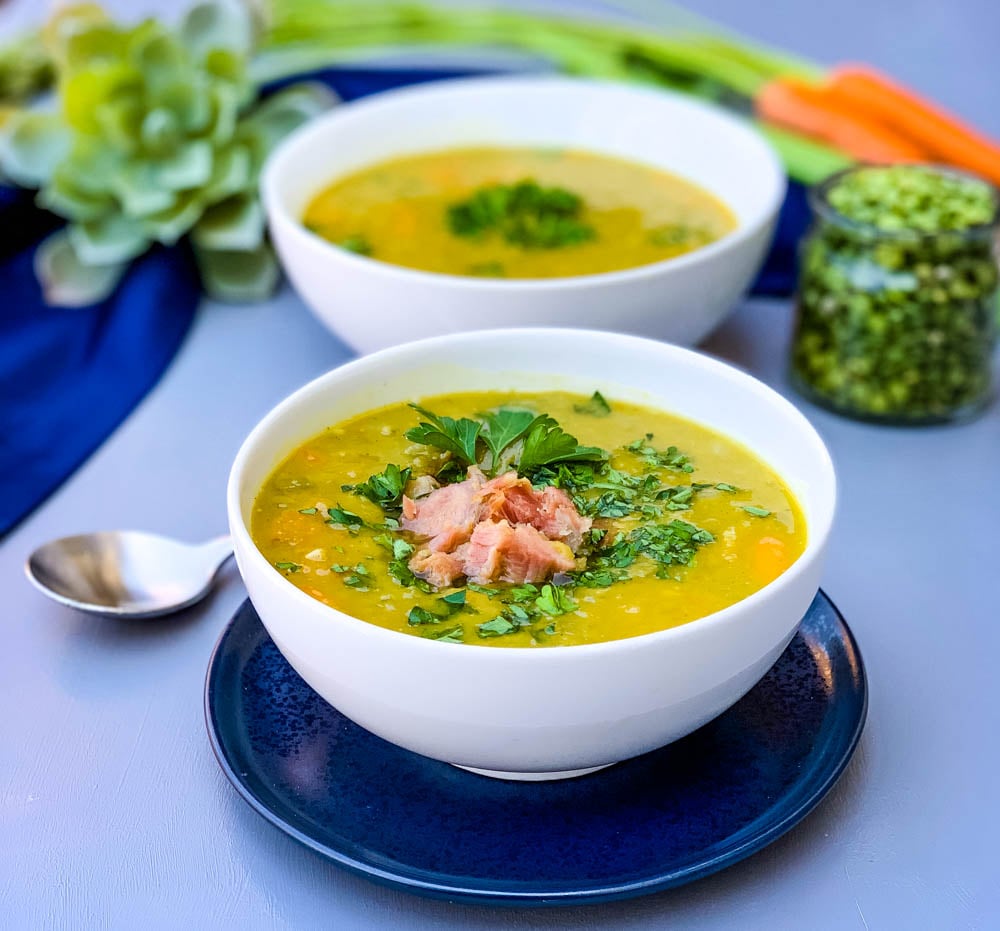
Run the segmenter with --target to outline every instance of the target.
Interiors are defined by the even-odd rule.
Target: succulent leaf
[[[211,52],[220,49],[228,50],[245,59],[252,51],[255,37],[252,20],[238,3],[217,1],[196,4],[188,11],[180,25],[180,37],[195,58],[203,58]]]
[[[107,214],[96,220],[73,223],[67,229],[68,238],[78,259],[85,264],[100,266],[127,262],[146,251],[150,243],[138,222],[120,213]]]
[[[257,249],[251,252],[241,251],[218,251],[195,248],[195,253],[204,286],[208,295],[214,299],[229,302],[254,302],[266,299],[273,293],[279,279],[280,269],[270,245],[265,242]]]
[[[127,262],[105,265],[94,265],[81,262],[72,245],[66,230],[60,230],[47,238],[37,247],[34,258],[35,274],[42,286],[46,302],[52,306],[73,307],[83,307],[100,301],[111,295],[127,268]]]
[[[337,100],[323,85],[307,84],[287,88],[253,107],[256,90],[246,69],[256,31],[247,7],[238,0],[206,0],[194,6],[175,31],[152,19],[129,27],[110,22],[93,6],[70,7],[57,14],[44,31],[44,41],[57,66],[61,118],[34,116],[10,123],[17,130],[0,139],[0,165],[23,183],[41,187],[38,201],[72,221],[64,236],[40,249],[37,267],[51,299],[79,303],[118,281],[122,266],[155,242],[171,245],[190,232],[207,290],[226,300],[250,300],[266,296],[277,282],[278,266],[266,238],[264,215],[258,199],[257,175],[270,149],[287,133]]]
[[[204,214],[192,232],[192,241],[198,247],[206,250],[227,251],[252,251],[259,248],[264,239],[266,225],[263,209],[258,199],[248,195],[234,197],[210,207]]]
[[[267,97],[247,119],[268,150],[290,132],[306,121],[320,114],[335,105],[339,99],[335,93],[323,84],[307,81],[292,85]]]
[[[216,203],[240,192],[256,190],[256,177],[254,173],[249,149],[244,145],[234,143],[216,153],[211,178],[202,190],[207,203]]]
[[[202,214],[205,206],[202,194],[198,190],[179,192],[169,208],[146,216],[140,219],[143,230],[150,239],[168,245],[173,245],[192,228]]]
[[[37,187],[46,181],[69,150],[71,138],[57,114],[25,111],[16,111],[5,124],[0,135],[0,166],[7,177],[18,184],[27,187]]]
[[[203,140],[198,140],[176,148],[172,154],[151,162],[153,184],[167,189],[178,191],[198,188],[207,183],[212,175],[213,151],[210,142]]]

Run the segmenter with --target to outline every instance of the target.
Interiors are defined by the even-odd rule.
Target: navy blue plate
[[[788,831],[816,806],[842,773],[859,740],[867,711],[867,683],[857,644],[835,606],[820,592],[790,645],[764,679],[733,708],[695,733],[667,747],[581,778],[545,783],[516,783],[479,776],[398,748],[351,722],[313,692],[283,659],[247,600],[219,639],[208,668],[205,703],[209,735],[219,763],[239,793],[267,820],[328,859],[377,881],[424,895],[497,904],[575,904],[630,897],[679,885],[710,874],[747,857]]]

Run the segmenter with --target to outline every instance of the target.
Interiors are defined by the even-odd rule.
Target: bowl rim
[[[401,283],[420,282],[476,291],[506,292],[568,290],[640,280],[706,262],[756,236],[777,216],[787,189],[787,178],[776,151],[766,138],[741,119],[723,109],[672,90],[591,78],[517,73],[513,74],[441,79],[381,92],[334,108],[299,127],[282,140],[269,155],[261,174],[262,198],[269,223],[281,222],[309,248],[323,253],[327,261],[342,261],[350,268],[398,279]],[[339,124],[350,121],[355,113],[403,106],[415,98],[470,94],[506,87],[527,91],[540,87],[562,87],[582,93],[592,90],[617,93],[654,104],[665,102],[710,119],[756,146],[762,159],[768,166],[773,189],[764,209],[744,223],[737,218],[737,226],[714,241],[683,254],[634,267],[605,272],[549,278],[489,278],[415,269],[359,255],[339,247],[306,228],[301,218],[294,215],[279,190],[283,177],[293,169],[296,159],[330,135],[342,131]],[[398,148],[389,158],[442,150],[448,146],[418,149]],[[695,185],[720,200],[716,192],[699,183]],[[586,151],[603,154],[600,149],[587,147]],[[678,172],[671,172],[682,179],[695,184]],[[332,173],[330,181],[340,176]]]
[[[681,642],[697,636],[703,629],[739,623],[738,615],[763,602],[807,572],[825,552],[837,506],[838,493],[836,472],[829,451],[815,427],[796,406],[769,386],[741,368],[694,350],[637,336],[589,329],[547,327],[480,330],[437,336],[393,346],[350,361],[316,377],[280,401],[253,428],[240,447],[233,462],[227,485],[227,515],[236,550],[248,553],[252,564],[246,571],[262,571],[281,584],[294,603],[313,611],[329,612],[331,622],[351,624],[359,634],[401,649],[440,650],[457,646],[385,628],[327,605],[295,586],[268,561],[253,540],[241,506],[240,484],[248,464],[276,425],[294,414],[297,407],[309,398],[351,379],[353,374],[370,367],[390,366],[401,357],[418,356],[427,350],[498,338],[600,339],[604,345],[614,341],[621,350],[653,347],[674,362],[700,367],[753,391],[793,422],[801,439],[812,447],[829,488],[829,505],[816,522],[808,522],[805,549],[792,565],[766,585],[742,599],[719,610],[680,625],[634,636],[586,644],[561,645],[557,648],[537,649],[498,645],[455,654],[477,662],[569,662],[598,654],[624,654],[665,642]]]

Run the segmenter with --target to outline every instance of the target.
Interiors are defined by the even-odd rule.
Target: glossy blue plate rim
[[[260,627],[258,638],[263,642],[271,641],[248,598],[244,601],[223,630],[209,658],[204,691],[204,713],[210,744],[222,771],[241,797],[263,818],[295,840],[336,865],[382,885],[423,896],[457,902],[514,906],[569,906],[628,899],[681,886],[720,871],[747,858],[777,840],[808,816],[831,790],[848,765],[861,738],[868,712],[868,686],[865,666],[855,638],[842,613],[821,589],[800,625],[793,644],[816,613],[824,609],[832,614],[838,635],[831,641],[843,651],[853,679],[853,688],[834,697],[850,713],[851,727],[837,729],[833,749],[817,741],[816,755],[822,757],[822,767],[809,770],[804,780],[796,783],[770,807],[780,810],[783,799],[789,799],[788,808],[776,812],[770,823],[720,853],[652,872],[648,876],[619,883],[582,882],[554,883],[544,888],[502,878],[436,880],[400,869],[390,869],[320,839],[293,823],[250,786],[221,725],[218,712],[224,699],[221,684],[225,654],[230,640],[247,621]],[[647,759],[669,748],[660,749],[568,783],[600,779],[605,774]],[[551,783],[502,783],[526,794]],[[470,780],[487,779],[443,764],[451,776],[457,773]],[[700,730],[704,731],[738,709],[747,697]],[[339,718],[343,716],[316,696],[318,701]],[[787,650],[771,669],[776,669],[787,654]],[[417,758],[398,747],[392,750]],[[691,740],[694,734],[671,746]]]

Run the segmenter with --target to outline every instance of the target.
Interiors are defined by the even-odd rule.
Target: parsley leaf
[[[317,513],[317,509],[318,508],[314,507],[299,509],[299,514],[309,515],[313,515]]]
[[[345,250],[363,256],[372,256],[373,250],[370,242],[365,236],[358,234],[346,236],[336,244]]]
[[[472,610],[466,603],[466,593],[463,588],[437,599],[435,603],[436,610],[432,610],[419,606],[414,606],[408,614],[408,623],[412,626],[440,623],[465,609]]]
[[[580,404],[574,404],[574,411],[580,414],[598,417],[605,417],[611,414],[612,410],[609,404],[599,391],[595,391],[591,398],[587,402]]]
[[[448,605],[454,612],[466,607],[466,593],[464,589],[461,589],[444,596],[439,599],[443,604]]]
[[[550,466],[557,463],[573,461],[605,461],[608,453],[599,448],[579,445],[576,437],[565,432],[551,417],[542,416],[537,419],[524,439],[524,443],[518,463],[518,471],[523,474],[528,474],[542,466]]]
[[[479,637],[485,639],[510,634],[516,632],[520,629],[521,625],[503,615],[500,615],[490,621],[477,625],[477,632]]]
[[[414,606],[408,613],[407,617],[409,625],[414,626],[429,624],[436,624],[441,622],[442,618],[419,606]]]
[[[693,472],[694,468],[688,456],[683,453],[675,446],[671,445],[665,450],[659,451],[648,444],[653,434],[646,434],[645,441],[641,438],[627,445],[623,448],[638,455],[651,468],[666,468],[687,473]]]
[[[495,475],[501,462],[503,451],[523,437],[537,420],[536,415],[529,411],[513,409],[502,409],[494,413],[483,414],[484,423],[481,435],[492,455],[491,474]]]
[[[430,631],[423,634],[430,639],[451,643],[464,643],[464,629],[462,625],[458,625],[448,629],[440,631]]]
[[[587,241],[596,237],[594,229],[579,219],[585,205],[577,194],[559,187],[543,188],[530,178],[512,185],[496,184],[481,187],[465,200],[449,206],[447,213],[449,227],[453,235],[470,238],[496,233],[510,244],[527,248],[558,248]]]
[[[547,469],[542,484],[553,474],[552,467],[568,463],[576,467],[585,462],[605,463],[608,454],[600,448],[580,445],[575,437],[567,433],[548,414],[534,415],[530,411],[507,409],[483,415],[483,421],[459,420],[437,415],[415,404],[411,406],[429,421],[407,431],[405,436],[415,442],[436,447],[452,454],[453,458],[437,473],[438,480],[449,480],[452,476],[442,479],[445,469],[456,471],[455,460],[469,466],[477,463],[477,441],[481,438],[491,455],[490,471],[495,474],[501,466],[515,465],[520,474],[530,476],[538,470]],[[515,463],[509,462],[518,442],[522,444]]]
[[[430,422],[421,422],[418,426],[406,431],[405,436],[414,442],[435,447],[450,453],[466,465],[476,464],[476,444],[483,426],[481,422],[463,418],[458,420],[445,416],[439,416],[411,402],[410,406]]]
[[[326,509],[329,516],[328,524],[339,526],[343,526],[354,534],[364,523],[363,519],[358,515],[344,509],[339,506]]]
[[[274,567],[289,574],[300,571],[302,567],[298,564],[293,562],[275,562]]]
[[[771,516],[772,512],[767,509],[752,505],[744,505],[741,509],[752,515],[763,518]]]
[[[342,485],[342,490],[356,494],[365,498],[378,506],[386,513],[397,514],[401,509],[405,487],[411,476],[411,468],[401,468],[394,464],[389,464],[383,472],[371,475],[365,482],[354,485]]]
[[[553,617],[576,610],[578,603],[562,588],[547,584],[542,588],[542,592],[534,602],[535,607],[544,614]]]

